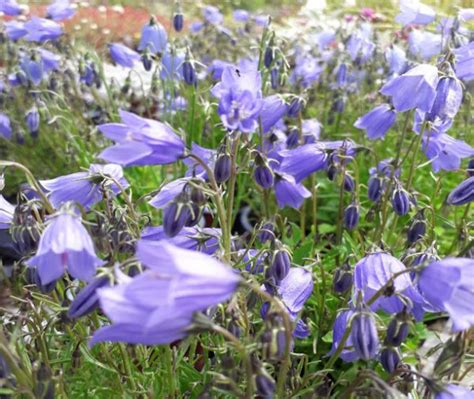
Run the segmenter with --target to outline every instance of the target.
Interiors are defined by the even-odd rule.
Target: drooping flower
[[[465,180],[452,190],[447,199],[447,203],[451,205],[455,205],[457,206],[464,205],[470,202],[474,201],[474,175]]]
[[[8,21],[4,22],[5,33],[10,40],[15,41],[20,39],[28,34],[28,30],[25,28],[25,24],[22,22],[14,20],[10,20],[12,21]]]
[[[69,0],[56,0],[48,6],[46,10],[46,18],[51,19],[55,21],[62,21],[70,19],[76,14],[75,7],[71,4]]]
[[[160,73],[161,79],[168,80],[181,80],[184,78],[183,71],[183,62],[185,61],[185,57],[183,53],[172,51],[167,47],[162,57],[162,67]]]
[[[326,165],[327,156],[325,152],[318,143],[314,144],[304,144],[294,149],[288,150],[280,151],[280,155],[282,156],[282,160],[278,168],[278,171],[293,176],[296,182],[298,183],[313,173],[323,169]]]
[[[0,112],[0,135],[4,137],[6,139],[11,139],[12,135],[12,131],[11,124],[10,120],[8,116]]]
[[[300,83],[302,87],[307,88],[311,86],[315,82],[318,80],[323,70],[320,60],[310,55],[297,55],[295,62],[295,67],[290,77],[290,82],[296,85]]]
[[[66,270],[75,278],[86,281],[91,280],[95,273],[97,267],[105,263],[96,256],[92,240],[87,231],[81,223],[81,218],[74,208],[67,206],[62,209],[47,222],[47,226],[41,236],[36,255],[27,261],[28,267],[36,267],[42,284],[45,285],[60,278]]]
[[[239,130],[245,133],[252,133],[257,129],[258,123],[258,117],[262,107],[261,77],[259,71],[240,72],[233,67],[229,67],[224,69],[221,82],[214,86],[211,92],[219,101],[218,112],[225,127],[232,130]]]
[[[100,305],[105,314],[111,319],[112,325],[101,328],[94,335],[90,344],[105,341],[149,344],[152,345],[169,343],[187,335],[186,328],[190,326],[194,312],[203,311],[209,307],[229,299],[237,288],[240,278],[233,270],[210,256],[197,252],[179,248],[163,241],[140,240],[137,244],[137,257],[148,268],[146,272],[124,283],[111,288],[105,288],[98,290]]]
[[[408,64],[406,54],[404,50],[400,47],[396,45],[391,45],[385,52],[385,58],[388,63],[390,72],[393,74],[399,75],[405,72],[407,68]]]
[[[371,29],[359,29],[351,35],[346,45],[346,48],[352,60],[359,64],[363,64],[367,62],[372,56],[375,49],[375,44],[370,40],[371,34]],[[365,25],[370,26],[369,23]]]
[[[460,331],[465,330],[474,325],[474,260],[467,258],[456,258],[450,257],[430,264],[421,271],[419,276],[418,283],[421,292],[427,301],[436,308],[448,313],[453,324],[453,331]]]
[[[436,91],[436,98],[431,110],[426,116],[430,121],[435,119],[437,117],[442,120],[449,119],[453,119],[459,110],[463,96],[463,92],[461,84],[455,77],[444,77],[439,80]]]
[[[237,22],[246,22],[249,20],[250,16],[248,11],[243,9],[237,9],[233,11],[233,19]]]
[[[385,370],[389,373],[393,373],[396,369],[401,361],[400,356],[397,349],[390,347],[386,347],[381,351],[380,356],[380,361]]]
[[[274,127],[281,118],[284,117],[288,109],[288,106],[283,99],[282,99],[277,95],[273,95],[264,98],[262,104],[260,115],[262,126],[263,132],[266,133],[273,127]]]
[[[277,202],[279,208],[284,208],[285,206],[289,206],[296,209],[300,208],[303,203],[305,198],[309,198],[311,196],[311,192],[307,190],[303,184],[297,183],[294,177],[288,174],[277,172],[275,175],[275,182],[274,186],[275,194]]]
[[[385,84],[380,91],[383,94],[392,98],[392,102],[397,112],[403,112],[412,109],[417,108],[425,112],[429,112],[434,102],[436,94],[436,89],[438,82],[438,69],[432,65],[426,64],[421,64],[411,69],[402,75],[394,78]]]
[[[119,164],[125,166],[166,164],[174,162],[180,158],[184,152],[184,144],[181,138],[166,124],[153,120],[144,118],[129,112],[121,110],[119,112],[122,123],[110,123],[99,125],[98,128],[106,137],[116,142],[114,146],[107,148],[100,153],[99,157],[109,162]]]
[[[338,314],[334,323],[333,330],[333,340],[331,350],[328,355],[332,355],[338,348],[344,335],[346,330],[349,326],[349,322],[354,314],[354,310],[344,310]],[[353,348],[352,336],[351,333],[345,343],[344,348],[341,353],[340,356],[341,359],[346,362],[352,362],[358,359],[360,357]]]
[[[433,399],[474,399],[474,392],[470,388],[457,385],[453,384],[449,384],[444,386],[440,392],[436,392]]]
[[[434,21],[436,15],[434,10],[422,3],[418,0],[400,0],[400,13],[396,16],[395,21],[405,26],[411,24],[426,25]]]
[[[455,55],[455,72],[457,77],[465,81],[470,81],[474,79],[474,69],[472,68],[472,64],[474,61],[474,41],[470,42],[454,50],[453,51]]]
[[[124,188],[128,188],[128,182],[125,180],[121,166],[114,164],[101,165],[99,164],[91,164],[87,171],[79,172],[59,177],[49,180],[43,180],[39,182],[45,190],[53,206],[57,208],[66,202],[73,201],[81,204],[84,208],[88,209],[97,203],[102,200],[105,187],[108,187],[113,194],[118,194],[121,190],[117,185],[116,181]]]
[[[55,40],[62,36],[64,32],[61,26],[57,23],[49,19],[40,18],[36,17],[33,17],[23,25],[27,32],[25,39],[29,41],[40,42],[44,42],[48,40]]]
[[[387,104],[383,104],[376,107],[370,111],[365,115],[357,119],[357,121],[353,124],[357,128],[365,130],[369,139],[372,140],[384,137],[387,131],[392,127],[396,120],[397,113]]]
[[[14,0],[0,0],[0,12],[8,16],[17,16],[21,14],[22,12],[22,7]]]
[[[0,196],[0,229],[9,229],[10,226],[12,222],[15,210],[15,206],[11,204],[1,195]]]
[[[150,22],[143,27],[142,29],[140,42],[138,48],[139,51],[143,51],[146,49],[153,54],[162,53],[165,51],[167,44],[168,39],[166,31],[164,27],[153,18],[151,18]]]
[[[423,60],[427,61],[441,52],[442,48],[442,36],[439,34],[414,29],[410,33],[408,39],[409,49],[410,53],[421,58]]]
[[[136,63],[140,61],[140,55],[136,52],[128,47],[120,43],[112,43],[108,45],[110,54],[111,57],[116,64],[129,68],[133,68]]]
[[[377,354],[379,350],[379,340],[374,316],[370,310],[364,307],[358,307],[355,312],[352,318],[351,329],[351,341],[355,351],[360,358],[366,360],[374,358]]]
[[[203,8],[202,12],[203,16],[207,22],[214,25],[218,25],[222,23],[224,18],[223,14],[221,13],[217,7],[208,5]]]

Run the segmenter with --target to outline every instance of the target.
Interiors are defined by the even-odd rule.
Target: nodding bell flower
[[[352,318],[351,327],[351,332],[350,334],[353,346],[355,351],[360,358],[364,360],[368,360],[374,358],[377,354],[379,350],[379,340],[374,316],[370,309],[359,305],[356,310]]]
[[[380,354],[380,361],[384,369],[389,373],[393,373],[397,368],[401,361],[400,356],[397,349],[389,347],[385,347],[387,348],[383,348]]]
[[[373,109],[369,112],[363,116],[358,118],[354,125],[356,128],[365,130],[369,139],[369,140],[373,140],[383,138],[388,130],[393,126],[396,121],[396,113],[390,105],[386,104],[382,104]]]
[[[147,25],[145,25],[142,29],[140,42],[137,50],[142,51],[148,49],[152,54],[163,53],[166,48],[167,42],[168,41],[167,34],[165,28],[152,17]]]
[[[334,275],[333,284],[333,288],[334,292],[341,294],[345,293],[352,287],[353,281],[353,275],[352,270],[349,263],[345,262],[341,267],[337,268]]]
[[[214,173],[216,181],[220,184],[226,182],[230,178],[231,172],[231,156],[227,153],[221,153],[217,158],[214,167]]]
[[[37,108],[34,106],[26,113],[25,117],[25,121],[29,132],[32,137],[35,138],[38,136],[40,125],[40,115]]]
[[[410,318],[408,313],[404,310],[392,318],[387,328],[384,344],[393,347],[399,347],[405,340],[408,335],[409,331],[409,322]]]
[[[107,276],[101,276],[94,279],[77,294],[75,298],[72,302],[69,308],[68,312],[68,316],[73,319],[82,317],[94,311],[99,305],[99,298],[97,294],[97,290],[104,287],[109,287],[111,284],[110,278]]]
[[[404,26],[412,24],[421,25],[426,25],[434,21],[436,15],[434,10],[428,6],[422,3],[418,0],[400,0],[400,13],[396,16],[395,20]]]
[[[449,119],[453,119],[459,110],[462,102],[463,92],[460,81],[454,76],[454,72],[450,70],[450,76],[444,77],[440,79],[436,88],[436,97],[433,105],[430,111],[427,115],[428,120],[434,120],[437,116],[442,120]]]
[[[108,45],[110,55],[113,61],[118,65],[128,68],[133,68],[136,63],[140,61],[141,57],[137,52],[124,45],[120,43],[112,43]]]
[[[394,191],[392,195],[392,201],[391,199],[392,206],[394,211],[397,215],[402,216],[406,215],[410,210],[411,205],[410,202],[410,198],[408,192],[398,185]]]
[[[447,199],[447,204],[454,205],[458,206],[467,204],[474,201],[474,175],[465,180],[452,190]]]
[[[288,274],[290,270],[291,266],[291,259],[289,254],[286,249],[278,249],[273,256],[272,264],[270,266],[270,272],[274,279],[278,283],[284,279]]]
[[[359,220],[359,208],[358,203],[354,202],[351,204],[345,209],[344,214],[343,221],[344,219],[344,225],[348,230],[352,230],[356,228],[358,224]]]

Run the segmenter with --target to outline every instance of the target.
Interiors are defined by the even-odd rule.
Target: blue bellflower
[[[365,130],[369,139],[374,140],[379,138],[383,138],[388,130],[393,126],[396,121],[396,117],[397,113],[393,110],[391,106],[387,104],[383,104],[376,107],[363,116],[358,118],[354,125],[357,128]]]
[[[16,16],[20,15],[22,11],[22,7],[14,0],[0,0],[0,12],[7,16]]]
[[[61,26],[57,23],[51,20],[37,17],[33,17],[23,25],[27,32],[25,39],[29,41],[40,42],[44,42],[50,40],[55,40],[62,36],[64,32]]]
[[[56,0],[47,7],[46,12],[46,17],[55,21],[62,21],[70,19],[74,16],[76,12],[74,7],[71,4],[69,0]]]
[[[1,194],[0,197],[0,230],[9,229],[10,226],[12,222],[15,210],[15,206],[11,204],[7,201],[5,199]]]
[[[113,61],[117,64],[121,66],[129,68],[133,68],[136,63],[140,61],[140,55],[135,51],[124,45],[120,43],[112,43],[108,45],[110,55]]]
[[[6,139],[11,139],[12,135],[12,131],[11,124],[9,117],[7,115],[0,112],[0,136],[4,136],[2,137]]]
[[[452,190],[447,199],[447,203],[451,205],[461,206],[474,201],[474,175],[465,180]]]
[[[454,50],[453,51],[455,55],[455,72],[457,77],[465,81],[470,81],[474,79],[474,69],[472,66],[474,62],[474,41],[473,41],[460,47]]]
[[[418,0],[400,0],[400,13],[396,16],[395,21],[405,26],[411,24],[426,25],[434,21],[436,15],[434,10],[422,3]]]
[[[146,49],[153,54],[162,53],[165,51],[167,45],[168,39],[166,31],[164,27],[160,24],[153,18],[152,18],[149,23],[142,28],[140,43],[137,50],[142,51]]]

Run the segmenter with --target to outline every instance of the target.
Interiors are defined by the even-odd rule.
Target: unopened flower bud
[[[40,116],[37,108],[33,107],[26,113],[25,118],[26,124],[28,128],[28,130],[32,137],[35,138],[38,136],[40,124]]]
[[[397,347],[401,345],[404,341],[408,335],[409,331],[409,325],[406,319],[406,315],[404,313],[400,313],[391,320],[387,328],[385,340],[385,344],[393,347]]]
[[[423,238],[426,232],[426,224],[425,220],[421,220],[417,217],[412,223],[409,228],[407,232],[407,240],[409,244],[412,244]]]
[[[190,217],[190,212],[189,208],[186,203],[178,201],[174,201],[167,205],[163,212],[163,226],[165,233],[168,237],[173,237],[177,235],[183,228]]]
[[[382,193],[382,182],[380,178],[374,176],[369,179],[368,184],[368,199],[374,202],[378,202],[381,197]]]
[[[287,136],[286,143],[288,149],[292,149],[297,147],[299,142],[299,134],[298,129],[295,128],[290,131]]]
[[[447,199],[447,204],[454,205],[458,206],[467,204],[474,201],[474,176],[471,176],[460,184],[454,189],[452,190]]]
[[[257,392],[258,392],[258,395],[264,399],[269,399],[273,398],[275,390],[275,383],[272,378],[265,373],[266,374],[258,374],[255,379]]]
[[[393,373],[397,368],[400,362],[400,357],[397,350],[393,348],[387,347],[381,351],[380,357],[380,361],[385,370],[389,373]]]
[[[274,182],[274,176],[272,170],[265,164],[261,164],[263,165],[257,165],[254,172],[254,178],[257,184],[263,188],[266,189],[272,187]]]
[[[345,209],[344,214],[344,225],[348,230],[352,230],[357,227],[359,220],[359,207],[356,203],[352,203]]]
[[[268,241],[272,241],[275,239],[274,228],[273,224],[271,223],[265,223],[262,227],[257,236],[258,239],[262,244]]]
[[[186,84],[195,86],[197,83],[197,78],[195,70],[193,65],[189,60],[185,60],[182,65],[182,71],[184,80]]]
[[[346,173],[344,176],[344,190],[348,192],[353,192],[355,188],[355,182],[351,175],[350,175]]]
[[[351,268],[349,264],[345,262],[341,267],[337,268],[334,275],[333,284],[333,290],[337,293],[342,294],[346,292],[352,287],[353,281],[353,276]]]
[[[300,112],[303,104],[303,100],[298,97],[294,97],[296,98],[293,98],[288,108],[287,112],[287,116],[290,118],[296,118]]]
[[[287,276],[291,266],[291,260],[289,255],[287,251],[283,250],[278,250],[274,255],[273,261],[270,267],[271,273],[277,282],[279,282]]]
[[[149,52],[146,51],[142,54],[141,59],[142,63],[145,70],[147,71],[151,71],[153,64],[153,62],[151,56]]]
[[[410,208],[410,200],[409,195],[406,190],[400,187],[397,187],[394,192],[392,196],[392,205],[394,212],[400,216],[404,216],[409,212]]]
[[[184,17],[182,13],[180,12],[178,12],[174,14],[173,19],[173,26],[175,31],[177,32],[181,32],[184,26]]]
[[[274,57],[274,50],[272,47],[268,47],[265,49],[264,58],[264,66],[268,69],[271,65],[273,61]]]
[[[221,154],[221,156],[220,154],[215,163],[214,170],[214,171],[215,178],[218,184],[226,182],[229,178],[231,173],[231,159],[229,155],[225,153]]]
[[[352,322],[351,337],[354,349],[361,359],[368,360],[375,357],[379,348],[379,341],[376,326],[375,319],[369,308],[361,308],[354,314]]]
[[[277,67],[272,67],[270,74],[271,86],[275,91],[279,86],[279,71]]]

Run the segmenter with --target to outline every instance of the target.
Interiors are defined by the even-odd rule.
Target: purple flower
[[[470,388],[457,385],[453,384],[448,384],[443,387],[442,391],[438,392],[434,395],[434,399],[474,399],[474,392]]]
[[[290,77],[290,82],[294,84],[300,84],[305,88],[310,87],[314,82],[318,80],[323,70],[319,60],[311,55],[298,55],[295,61],[296,65]]]
[[[294,149],[281,151],[280,154],[283,158],[279,167],[278,171],[294,176],[296,183],[300,182],[311,174],[322,169],[326,166],[326,161],[327,157],[325,153],[318,144],[304,144]]]
[[[376,292],[387,284],[394,274],[404,271],[406,269],[404,264],[392,256],[383,252],[377,252],[368,255],[362,259],[355,265],[354,274],[354,280],[355,288],[362,291],[364,295],[364,302],[368,302]],[[374,311],[381,307],[381,308],[390,313],[402,311],[403,305],[398,298],[381,296],[372,304],[371,309]],[[401,275],[394,279],[393,288],[394,293],[401,293],[413,285],[408,273]]]
[[[408,64],[406,54],[403,49],[396,45],[391,45],[385,52],[385,58],[389,65],[389,69],[392,74],[400,75],[406,71]]]
[[[5,33],[10,40],[15,41],[27,35],[28,31],[25,27],[25,23],[14,20],[11,20],[13,21],[8,21],[4,22]]]
[[[442,35],[414,29],[410,33],[408,39],[409,49],[410,53],[421,58],[421,59],[426,61],[431,59],[433,56],[437,55],[441,52],[442,48]]]
[[[248,11],[241,9],[237,9],[233,11],[233,19],[237,22],[246,22],[248,21],[250,16],[249,15]]]
[[[162,53],[165,51],[167,44],[167,34],[165,28],[160,24],[153,18],[152,18],[149,23],[142,28],[141,37],[138,49],[140,51],[147,49],[153,54]]]
[[[94,279],[76,295],[69,308],[68,313],[68,317],[73,318],[77,318],[82,317],[94,311],[99,305],[99,299],[97,294],[97,290],[104,287],[110,286],[111,282],[109,276],[102,276]]]
[[[457,77],[466,81],[474,80],[474,68],[471,67],[474,61],[474,41],[471,42],[454,50],[455,58],[455,72]]]
[[[369,40],[370,34],[368,34],[362,30],[359,30],[351,35],[346,45],[346,48],[352,60],[360,64],[366,63],[372,56],[374,52],[375,48],[375,44]]]
[[[124,188],[128,188],[128,183],[123,176],[123,171],[121,166],[114,164],[101,165],[99,164],[91,164],[88,170],[58,177],[54,179],[39,181],[45,190],[53,206],[57,208],[64,203],[69,201],[73,201],[81,204],[84,208],[88,209],[103,199],[103,190],[108,187],[112,193],[117,194],[121,191],[115,182],[116,181]]]
[[[25,117],[25,121],[29,132],[33,137],[37,137],[39,132],[40,124],[40,115],[36,106],[34,106],[26,113]]]
[[[474,8],[460,8],[458,12],[458,16],[461,21],[469,21],[474,19]]]
[[[416,108],[428,113],[431,109],[435,99],[436,89],[438,82],[438,69],[432,65],[422,64],[411,69],[402,75],[394,78],[387,83],[381,88],[380,92],[384,95],[391,97],[393,104],[397,112],[402,112]]]
[[[292,267],[289,271],[285,278],[279,282],[277,292],[291,314],[296,315],[302,311],[305,303],[312,294],[314,285],[311,272],[301,267]]]
[[[35,56],[29,57],[31,56],[25,56],[20,63],[20,67],[23,71],[28,79],[34,86],[38,86],[41,82],[43,80],[44,72],[43,64],[42,60]]]
[[[273,127],[274,127],[279,120],[285,116],[288,108],[288,105],[277,95],[273,95],[265,98],[263,100],[260,116],[262,125],[263,132],[266,133]]]
[[[260,26],[263,27],[267,26],[269,22],[269,16],[267,15],[258,15],[254,17],[254,19],[255,23]]]
[[[166,49],[162,57],[162,68],[160,74],[161,79],[168,80],[183,80],[183,63],[185,59],[184,55],[180,53],[177,54],[173,53],[168,49]]]
[[[344,310],[337,315],[333,328],[333,340],[331,350],[328,355],[332,355],[338,348],[347,328],[349,327],[349,322],[354,314],[354,310]],[[344,348],[341,353],[340,356],[341,359],[346,362],[352,362],[357,360],[359,356],[353,348],[352,335],[351,333],[346,341]]]
[[[418,0],[400,0],[400,13],[396,16],[395,21],[405,26],[411,24],[425,25],[430,23],[434,20],[436,15],[434,11],[429,7],[423,4]]]
[[[351,329],[351,341],[356,352],[361,359],[368,360],[373,358],[377,355],[379,348],[379,342],[375,319],[371,311],[365,308],[361,308],[356,310],[352,318]]]
[[[8,116],[0,112],[0,135],[4,137],[6,139],[11,139],[12,135],[12,131],[11,124],[10,120]]]
[[[208,68],[208,72],[211,74],[212,78],[216,80],[220,80],[224,71],[227,67],[233,67],[235,66],[231,63],[217,59],[213,60],[211,64]]]
[[[372,140],[384,137],[386,133],[394,124],[396,120],[396,113],[389,104],[383,104],[376,107],[362,117],[358,118],[354,125],[357,128],[361,129],[366,130],[368,138]]]
[[[37,51],[39,52],[43,65],[43,69],[45,73],[47,73],[53,70],[58,70],[60,65],[61,57],[58,55],[48,50],[42,48],[38,48]]]
[[[55,21],[61,21],[71,19],[75,14],[75,8],[70,4],[69,0],[56,0],[46,8],[46,17]]]
[[[101,308],[112,321],[112,325],[102,328],[95,333],[90,343],[92,345],[98,342],[105,341],[151,344],[160,344],[169,343],[187,335],[186,328],[190,326],[194,312],[203,311],[210,307],[229,299],[237,288],[240,278],[233,270],[210,256],[197,252],[179,248],[163,241],[140,240],[137,244],[137,257],[149,270],[135,278],[117,286],[98,290]]]
[[[221,13],[217,7],[208,5],[203,8],[202,12],[203,16],[207,22],[214,25],[218,25],[222,23],[224,18],[223,14]]]
[[[461,105],[463,94],[461,83],[456,78],[450,77],[440,78],[436,91],[436,98],[431,110],[427,116],[428,120],[434,120],[435,116],[443,120],[446,119],[452,119],[457,113]]]
[[[174,162],[184,155],[184,144],[182,140],[170,127],[163,123],[154,120],[143,118],[135,114],[120,110],[119,113],[123,123],[111,123],[99,125],[98,128],[106,137],[116,142],[114,146],[107,148],[100,153],[99,157],[110,162],[126,166],[168,164]]]
[[[8,16],[16,16],[20,15],[22,11],[22,7],[14,0],[0,0],[0,12]]]
[[[211,93],[219,99],[219,103],[218,112],[225,127],[232,130],[239,130],[245,133],[251,133],[256,130],[258,123],[258,117],[262,106],[261,77],[259,71],[240,72],[232,67],[228,67],[223,72],[221,82],[214,86]]]
[[[133,68],[136,62],[140,62],[140,55],[136,52],[128,47],[120,43],[112,43],[108,45],[111,58],[112,58],[115,63],[124,67]]]
[[[447,204],[454,205],[458,206],[466,204],[474,201],[474,176],[471,176],[456,187],[452,190],[447,199]]]
[[[289,206],[296,209],[300,208],[303,203],[305,198],[309,198],[311,194],[304,186],[303,184],[296,182],[294,177],[288,174],[276,173],[275,178],[275,182],[274,186],[275,194],[277,202],[279,208],[284,208],[285,206]]]
[[[0,196],[0,230],[5,229],[9,229],[10,226],[12,222],[15,210],[15,206],[11,204],[7,201],[5,199],[1,194]]]
[[[27,30],[27,34],[24,38],[29,41],[42,42],[49,40],[55,40],[63,34],[63,30],[61,26],[57,23],[51,20],[37,17],[32,17],[29,21],[24,24],[24,28]]]
[[[418,283],[421,292],[426,300],[437,309],[447,312],[452,320],[453,325],[452,330],[456,332],[468,329],[474,325],[474,260],[467,258],[447,258],[430,264],[420,272]]]
[[[83,226],[76,210],[72,208],[66,209],[64,208],[47,222],[47,227],[42,233],[36,255],[27,261],[28,267],[36,267],[42,284],[45,285],[60,278],[66,270],[75,278],[86,281],[91,280],[96,272],[96,268],[105,263],[96,256],[92,240],[87,231]]]
[[[150,205],[158,209],[164,208],[167,204],[174,200],[185,188],[189,183],[192,177],[184,177],[173,181],[164,185],[160,190],[157,195],[152,198],[149,202]]]

